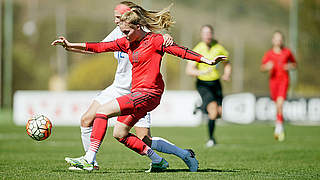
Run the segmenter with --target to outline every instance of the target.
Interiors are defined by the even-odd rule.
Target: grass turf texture
[[[207,133],[206,126],[182,128],[162,128],[156,127],[152,129],[152,135],[166,138],[181,147],[194,149],[200,164],[199,172],[189,173],[185,164],[175,156],[158,153],[171,164],[167,172],[149,174],[144,172],[148,167],[150,161],[147,157],[143,157],[128,149],[111,137],[112,128],[108,128],[108,134],[98,154],[98,159],[101,169],[90,173],[82,171],[72,172],[68,170],[68,166],[64,160],[64,156],[78,157],[84,154],[80,138],[80,129],[76,127],[54,127],[52,135],[47,140],[40,142],[35,141],[28,137],[23,127],[16,127],[9,121],[10,117],[2,114],[7,114],[0,111],[0,179],[7,179],[214,179],[320,179],[320,127],[314,126],[286,126],[287,137],[286,141],[280,143],[275,141],[272,136],[273,130],[272,126],[267,124],[237,125],[231,124],[221,125],[217,127],[216,135],[219,142],[218,146],[211,148],[205,148]]]

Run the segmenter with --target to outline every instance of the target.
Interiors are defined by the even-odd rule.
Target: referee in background
[[[189,61],[186,68],[186,74],[197,77],[196,87],[202,99],[202,106],[201,108],[204,113],[208,114],[208,125],[209,139],[205,146],[212,147],[217,143],[214,137],[215,123],[216,119],[221,116],[222,110],[222,106],[221,108],[223,98],[222,89],[220,81],[220,75],[218,71],[215,66]],[[217,42],[214,38],[214,31],[212,25],[203,25],[201,28],[201,41],[195,46],[193,50],[198,53],[209,59],[214,59],[215,56],[223,55],[228,57],[228,53],[224,47]],[[230,79],[232,68],[228,60],[223,63],[224,67],[224,71],[221,79],[225,81],[229,81]]]

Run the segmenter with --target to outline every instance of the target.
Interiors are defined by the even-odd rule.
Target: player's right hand
[[[51,45],[55,45],[53,46],[60,45],[64,47],[64,48],[68,48],[70,43],[69,42],[65,37],[61,36],[59,38],[51,43]]]

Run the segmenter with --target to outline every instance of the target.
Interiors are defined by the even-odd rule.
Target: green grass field
[[[159,173],[145,173],[150,161],[147,157],[143,157],[126,148],[111,137],[112,128],[108,128],[108,134],[97,157],[101,170],[88,173],[83,171],[71,172],[67,170],[67,165],[64,161],[65,156],[77,157],[84,154],[80,138],[80,129],[76,127],[54,127],[52,137],[42,142],[37,142],[28,137],[23,127],[14,126],[9,120],[8,113],[0,112],[0,179],[7,179],[320,179],[320,126],[300,126],[286,125],[287,137],[286,141],[280,143],[275,141],[272,136],[273,129],[270,124],[237,125],[231,124],[225,124],[218,126],[216,135],[220,145],[209,149],[204,146],[207,135],[206,126],[182,128],[171,127],[167,128],[152,128],[153,135],[166,138],[182,148],[191,148],[195,151],[200,164],[199,172],[193,173],[188,172],[186,165],[174,155],[160,154],[171,164],[167,172]]]

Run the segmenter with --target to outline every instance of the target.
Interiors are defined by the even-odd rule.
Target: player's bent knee
[[[81,126],[84,127],[89,127],[93,125],[93,123],[95,115],[83,115],[81,118]]]
[[[127,136],[128,136],[128,132],[114,130],[113,133],[113,137],[118,140]]]
[[[150,128],[141,127],[137,127],[135,126],[134,128],[136,132],[136,136],[140,139],[142,139],[146,136],[148,136],[151,140],[151,137]]]
[[[219,114],[217,109],[211,109],[209,110],[208,108],[208,115],[211,120],[215,120],[218,116],[218,114]]]

